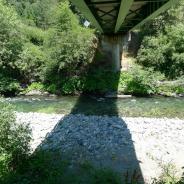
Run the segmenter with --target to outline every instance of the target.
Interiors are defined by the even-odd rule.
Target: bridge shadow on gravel
[[[82,110],[78,111],[84,102],[83,96],[81,95],[69,115],[64,116],[47,135],[40,145],[38,147],[31,159],[31,165],[34,167],[31,180],[35,180],[34,184],[53,184],[111,184],[130,183],[134,184],[139,183],[143,183],[142,173],[139,165],[140,163],[137,158],[131,134],[124,120],[119,117],[115,99],[113,100],[111,106],[111,116],[106,115],[102,116],[91,115],[89,116],[84,115]],[[93,72],[101,66],[105,66],[102,63],[107,61],[94,62],[89,66],[87,71],[88,75],[93,76]],[[119,79],[119,75],[117,72],[116,78],[113,82],[115,87],[117,91]],[[30,169],[27,163],[24,171],[30,173]],[[119,181],[118,176],[114,173],[118,173],[121,179]],[[100,82],[101,78],[95,82]],[[98,109],[99,113],[102,109]],[[46,156],[48,152],[50,156]],[[61,167],[56,166],[58,165],[62,165]],[[87,75],[86,80],[89,79]],[[81,165],[83,169],[81,171]]]
[[[111,114],[114,116],[108,116],[109,114],[102,116],[97,116],[93,115],[87,116],[81,114],[85,114],[85,108],[83,113],[81,106],[84,102],[83,94],[81,95],[72,110],[70,114],[64,117],[54,128],[48,135],[46,139],[42,143],[39,147],[44,150],[49,150],[53,152],[58,151],[62,153],[62,159],[69,161],[70,168],[78,168],[79,165],[83,163],[90,163],[96,168],[106,168],[110,169],[115,172],[119,173],[122,179],[121,183],[143,183],[143,178],[141,170],[139,166],[140,162],[137,158],[133,140],[130,132],[127,126],[125,121],[119,117],[118,110],[116,104],[116,100],[113,100],[111,106]],[[88,78],[88,76],[93,76],[93,72],[97,70],[100,66],[104,66],[103,62],[107,62],[108,61],[101,60],[99,65],[99,62],[94,62],[88,66],[86,81]],[[115,90],[117,90],[119,81],[119,74],[117,73],[114,81]],[[95,182],[101,184],[110,183],[116,183],[112,176],[111,180],[100,182]],[[102,101],[103,104],[103,98],[97,98],[97,101]],[[100,77],[98,82],[97,80],[96,83],[101,82]],[[100,108],[96,111],[100,112]],[[88,108],[88,113],[90,110]]]

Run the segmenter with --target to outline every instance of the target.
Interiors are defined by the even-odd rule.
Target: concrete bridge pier
[[[125,35],[116,35],[112,36],[108,35],[103,35],[101,43],[102,50],[106,57],[107,59],[108,57],[108,62],[111,62],[112,66],[112,70],[116,72],[120,71],[122,66],[122,57],[124,52],[128,50],[128,46],[129,42],[131,39],[131,35],[132,34],[128,33]]]

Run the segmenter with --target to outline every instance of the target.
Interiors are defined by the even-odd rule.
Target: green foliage
[[[159,84],[158,87],[158,92],[159,94],[163,94],[167,96],[173,96],[174,93],[174,95],[177,94],[184,94],[184,87],[183,78],[181,78],[175,81],[165,81]]]
[[[79,76],[75,76],[70,78],[69,78],[64,81],[61,88],[62,94],[67,95],[75,94],[79,93],[83,91],[83,82],[82,78],[78,77]]]
[[[75,81],[75,76],[79,77],[81,72],[87,64],[91,62],[94,52],[93,43],[94,35],[92,30],[85,28],[80,25],[77,17],[73,14],[67,1],[64,1],[60,3],[56,0],[38,0],[34,1],[30,0],[23,1],[11,0],[6,0],[5,3],[0,2],[0,47],[2,48],[0,52],[0,70],[6,70],[11,78],[15,78],[19,83],[29,84],[33,82],[33,81],[42,82],[47,86],[49,91],[54,91],[56,90],[63,91],[63,94],[71,94],[79,88],[73,89]],[[17,14],[13,11],[16,10]],[[11,9],[9,5],[12,5]],[[77,83],[76,86],[80,86]],[[56,87],[53,88],[54,84]],[[4,83],[4,78],[2,82]]]
[[[12,106],[6,103],[4,103],[1,99],[0,104],[0,110],[1,108],[0,115],[0,180],[11,170],[16,168],[19,163],[26,157],[29,152],[30,148],[29,147],[29,143],[31,138],[30,134],[30,130],[27,125],[24,125],[16,123],[15,115]]]
[[[184,182],[184,178],[181,178],[181,180],[178,176],[177,170],[175,166],[172,164],[169,164],[162,166],[162,172],[161,176],[157,179],[154,179],[153,184],[183,184]]]
[[[180,76],[184,75],[184,46],[183,48],[184,42],[184,36],[183,38],[184,30],[184,25],[183,20],[184,16],[183,12],[183,7],[184,1],[181,0],[177,6],[163,14],[159,17],[142,28],[141,32],[144,38],[137,56],[137,62],[142,65],[146,67],[152,67],[156,70],[162,72],[166,77],[170,79],[174,79]]]
[[[87,163],[84,163],[80,165],[75,168],[69,169],[68,166],[68,162],[61,159],[62,157],[61,153],[57,152],[52,153],[52,152],[43,151],[39,151],[30,156],[30,158],[20,165],[20,167],[17,171],[17,172],[11,175],[3,184],[13,183],[26,184],[36,183],[37,184],[56,184],[65,183],[70,184],[78,183],[101,184],[101,183],[108,184],[120,184],[121,182],[119,175],[110,170],[104,169],[97,169]]]
[[[13,6],[20,17],[25,24],[33,26],[37,26],[45,29],[46,28],[48,27],[49,21],[48,23],[49,15],[49,11],[51,7],[55,6],[55,4],[59,1],[55,0],[34,0],[36,1],[30,0],[6,0],[7,4],[11,5]]]
[[[25,91],[27,93],[34,90],[43,91],[45,91],[45,88],[43,84],[39,82],[32,82],[34,83],[30,83],[32,84],[28,86]]]
[[[32,1],[30,0],[18,0],[20,1],[14,0],[6,0],[6,1],[8,5],[12,5],[15,9],[18,14],[19,15],[21,16],[23,20],[27,22],[29,24],[35,25],[34,24],[35,14],[33,9],[31,5],[32,5]]]
[[[136,96],[152,95],[158,93],[158,81],[163,80],[164,76],[158,72],[154,72],[153,69],[148,69],[146,70],[141,67],[137,65],[136,65],[129,71],[117,73],[108,70],[98,69],[90,71],[86,74],[81,76],[74,76],[64,80],[60,80],[60,83],[53,85],[49,85],[46,89],[51,92],[54,93],[58,93],[66,95],[70,94],[75,94],[83,92],[83,93],[104,94],[110,91],[118,91],[119,93],[128,94],[132,94]]]
[[[6,6],[0,1],[0,46],[1,50],[0,51],[0,68],[14,69],[16,68],[15,63],[18,58],[18,56],[20,53],[22,49],[22,42],[23,40],[21,32],[19,27],[20,23],[18,19],[16,14],[13,9]]]
[[[117,73],[107,70],[100,69],[96,69],[94,70],[89,72],[85,78],[84,91],[87,92],[98,93],[102,93],[102,94],[109,91],[113,90],[117,90],[118,83],[119,79],[119,73]]]
[[[48,86],[46,86],[46,90],[50,93],[55,94],[57,94],[57,88],[56,84],[52,84]]]
[[[43,80],[49,91],[55,91],[64,94],[73,94],[82,90],[83,76],[82,76],[85,72],[86,67],[92,60],[94,52],[93,39],[95,38],[92,30],[85,28],[80,26],[78,20],[74,15],[69,8],[69,4],[66,2],[62,2],[52,13],[52,17],[51,26],[47,33],[44,44],[44,50],[47,54],[48,58],[43,67]]]
[[[28,44],[25,44],[23,50],[21,54],[19,54],[19,58],[16,63],[16,65],[19,70],[21,75],[23,76],[24,80],[28,82],[28,83],[32,81],[37,81],[41,80],[42,68],[43,65],[46,60],[45,54],[44,53],[41,49],[40,47],[30,43],[26,43]]]
[[[145,37],[145,38],[139,51],[137,58],[137,62],[147,67],[154,67],[155,70],[160,71],[165,74],[168,78],[175,78],[184,75],[184,46],[183,48],[184,43],[184,39],[183,35],[184,31],[184,25],[180,25],[176,26],[173,26],[166,29],[166,33],[164,34],[159,34],[158,36],[152,37]]]
[[[141,68],[141,67],[137,65],[132,68],[129,74],[128,79],[125,79],[125,80],[127,83],[125,88],[124,89],[126,94],[127,93],[133,94],[137,96],[152,95],[157,93],[157,82],[160,80],[164,79],[164,76],[162,75],[158,72],[154,72],[151,68],[146,70]],[[124,85],[122,86],[124,87]]]
[[[103,94],[109,91],[118,91],[119,93],[128,94],[132,94],[137,96],[150,95],[155,94],[157,91],[157,83],[158,81],[163,79],[165,77],[158,72],[153,72],[153,69],[144,70],[142,67],[136,65],[129,71],[117,73],[111,71],[101,70],[99,69],[87,74],[84,81],[83,86],[84,84],[83,91],[86,92],[95,93],[99,93]]]
[[[1,95],[10,96],[15,95],[20,91],[20,87],[19,83],[15,80],[9,77],[5,76],[1,74],[0,75],[0,93]]]
[[[52,19],[54,20],[52,26],[48,32],[45,43],[45,48],[49,54],[50,60],[48,66],[46,64],[46,74],[50,70],[52,65],[54,69],[68,77],[75,75],[76,72],[91,61],[91,57],[93,56],[94,49],[92,48],[93,42],[92,42],[94,37],[93,32],[89,29],[79,26],[78,20],[73,14],[69,8],[68,3],[61,3],[53,13]]]
[[[23,24],[21,25],[22,27],[20,28],[24,30],[24,34],[28,40],[30,42],[35,45],[39,46],[43,46],[44,41],[47,33],[47,31],[45,31],[39,28],[31,26],[28,26]]]

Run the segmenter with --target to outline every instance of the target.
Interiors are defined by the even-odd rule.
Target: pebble
[[[138,117],[134,118],[130,117],[119,117],[97,116],[87,116],[79,114],[73,115],[34,113],[20,113],[16,112],[17,122],[22,123],[28,123],[32,129],[32,133],[33,139],[31,143],[32,150],[38,149],[46,149],[55,150],[59,149],[65,155],[74,163],[82,160],[88,160],[99,166],[109,167],[121,173],[126,171],[127,169],[132,170],[137,169],[142,175],[145,180],[150,182],[151,178],[158,177],[158,174],[161,170],[160,163],[172,163],[180,169],[184,164],[184,138],[184,120],[163,118],[148,118]],[[112,158],[112,152],[114,156]]]

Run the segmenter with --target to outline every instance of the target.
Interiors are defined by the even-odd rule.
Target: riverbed
[[[87,160],[100,167],[110,168],[119,173],[123,174],[127,171],[133,172],[135,168],[140,177],[144,178],[145,183],[149,183],[153,178],[157,177],[161,174],[163,165],[174,164],[181,175],[184,162],[183,156],[184,152],[184,144],[183,140],[184,130],[184,98],[151,97],[147,98],[142,98],[112,99],[90,96],[45,97],[38,97],[34,96],[30,97],[25,97],[6,98],[5,100],[14,105],[16,113],[16,118],[18,123],[28,123],[32,131],[33,139],[31,145],[33,150],[41,148],[41,149],[54,151],[59,150],[63,154],[63,158],[70,160],[72,167],[77,164]]]
[[[28,123],[32,131],[33,139],[30,146],[34,149],[39,149],[53,151],[54,153],[58,151],[62,153],[62,158],[70,161],[71,167],[75,167],[79,164],[87,161],[98,167],[111,169],[124,176],[127,171],[131,176],[135,170],[137,175],[141,178],[143,177],[145,182],[150,184],[153,178],[158,178],[162,172],[162,169],[167,167],[172,164],[180,177],[183,170],[181,169],[184,165],[184,120],[165,118],[141,118],[99,116],[87,116],[78,114],[74,115],[35,113],[16,113],[17,121],[19,123]]]

